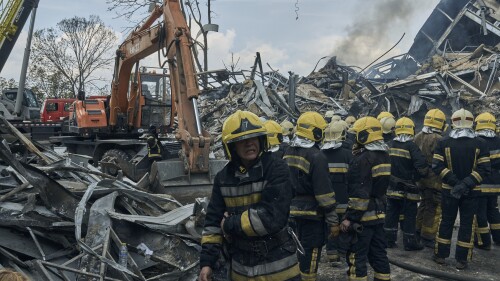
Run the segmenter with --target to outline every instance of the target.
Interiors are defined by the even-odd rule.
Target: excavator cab
[[[166,133],[167,128],[171,126],[170,122],[171,110],[172,110],[171,95],[168,82],[168,75],[166,69],[159,68],[154,70],[147,70],[152,68],[142,67],[139,77],[138,82],[140,86],[141,94],[141,100],[140,119],[138,120],[141,128],[149,128],[153,126],[157,128],[159,133]]]

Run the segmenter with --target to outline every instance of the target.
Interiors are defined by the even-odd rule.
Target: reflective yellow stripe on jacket
[[[310,162],[306,159],[303,157],[291,155],[285,155],[283,158],[289,166],[297,168],[308,174],[310,170]]]
[[[389,155],[392,156],[396,157],[400,157],[404,158],[411,159],[411,155],[409,151],[404,149],[395,148],[391,148],[390,151]]]
[[[328,164],[329,168],[329,172],[332,173],[347,173],[349,165],[344,163],[330,163]]]
[[[372,168],[372,177],[386,176],[390,176],[391,170],[391,164],[379,164],[381,165],[377,165]]]

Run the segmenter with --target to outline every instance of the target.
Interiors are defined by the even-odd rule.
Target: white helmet
[[[474,121],[474,117],[472,113],[469,111],[462,108],[455,112],[453,114],[451,118],[452,123],[452,127],[455,129],[466,128],[473,128]]]

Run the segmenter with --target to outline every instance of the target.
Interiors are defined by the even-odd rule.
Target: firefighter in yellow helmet
[[[476,137],[473,127],[474,118],[471,112],[461,108],[451,116],[452,128],[449,135],[440,139],[434,152],[432,166],[433,172],[442,178],[442,217],[439,227],[433,260],[439,264],[444,264],[444,259],[448,257],[450,253],[452,233],[458,210],[460,214],[460,225],[457,239],[455,255],[457,269],[465,269],[472,256],[473,245],[472,240],[473,219],[477,209],[479,189],[477,186],[490,174],[491,168],[488,148],[484,142]]]
[[[304,255],[299,255],[299,261],[302,280],[316,280],[318,265],[320,260],[322,247],[325,243],[325,234],[328,228],[331,237],[337,237],[339,232],[338,217],[335,211],[336,203],[335,194],[329,178],[329,172],[327,159],[320,149],[319,144],[323,141],[324,131],[327,126],[325,119],[318,112],[305,112],[297,120],[297,130],[283,158],[288,164],[296,190],[290,208],[290,213],[295,221],[298,237],[304,249]]]
[[[426,177],[429,171],[429,166],[417,145],[413,142],[415,126],[412,120],[406,117],[402,117],[396,122],[395,131],[396,136],[392,142],[390,150],[391,168],[391,178],[387,194],[387,211],[384,228],[387,236],[388,248],[396,247],[398,227],[398,223],[400,215],[404,216],[402,224],[404,250],[408,251],[419,250],[423,249],[416,236],[416,225],[417,205],[420,198],[419,192],[415,182],[421,177]]]
[[[383,227],[385,215],[386,203],[385,195],[389,184],[391,169],[388,147],[383,140],[381,123],[373,117],[363,117],[356,121],[352,128],[356,135],[356,143],[353,147],[353,158],[349,165],[348,172],[348,192],[349,196],[347,210],[341,225],[342,234],[340,238],[351,233],[356,229],[360,230],[356,241],[350,245],[346,255],[346,259],[349,267],[347,273],[349,280],[367,280],[367,265],[368,261],[374,270],[374,280],[390,280],[390,269],[386,249],[386,239]]]
[[[223,242],[226,241],[231,258],[230,280],[300,280],[300,275],[295,244],[287,226],[290,206],[293,190],[289,169],[283,160],[273,157],[267,150],[267,133],[262,123],[256,115],[250,112],[239,110],[225,120],[222,130],[222,142],[229,162],[215,177],[211,198],[207,211],[201,242],[202,248],[200,259],[200,270],[199,281],[211,280],[212,271],[215,267],[221,251]]]
[[[273,153],[273,155],[281,159],[283,157],[283,153],[285,153],[280,149],[283,141],[283,130],[281,126],[276,122],[272,120],[267,120],[269,121],[264,122],[264,126],[267,132],[268,144],[268,151]]]
[[[348,127],[347,123],[343,121],[338,121],[330,124],[325,130],[325,137],[321,149],[328,161],[329,172],[330,180],[332,184],[337,202],[336,212],[339,216],[343,216],[347,208],[348,197],[347,174],[348,169],[352,156],[351,145],[345,141]],[[328,260],[333,266],[340,265],[340,254],[345,254],[346,249],[339,240],[338,237],[334,238],[328,239],[326,246],[326,252]]]
[[[438,230],[439,222],[441,215],[441,179],[439,175],[435,175],[431,170],[428,175],[417,182],[420,192],[421,200],[417,210],[416,231],[423,245],[430,248],[434,248],[435,244],[434,239]],[[446,127],[446,116],[440,109],[431,109],[426,113],[422,130],[415,137],[414,141],[422,152],[428,165],[431,165],[435,148]]]
[[[490,153],[490,159],[492,172],[489,176],[485,178],[480,186],[481,195],[479,197],[477,217],[476,240],[476,247],[484,249],[491,249],[492,238],[496,245],[500,245],[500,216],[497,199],[500,192],[500,140],[496,135],[496,118],[490,113],[486,112],[477,116],[475,120],[475,127],[476,135],[485,142],[489,149]]]

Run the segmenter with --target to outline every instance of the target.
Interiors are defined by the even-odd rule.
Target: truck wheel
[[[103,162],[113,163],[121,169],[124,173],[125,175],[125,166],[126,168],[129,161],[130,161],[131,157],[129,154],[122,150],[118,149],[112,149],[105,152],[101,160]],[[116,176],[118,175],[118,171],[119,169],[112,167],[106,167],[101,165],[101,171],[112,176]]]

